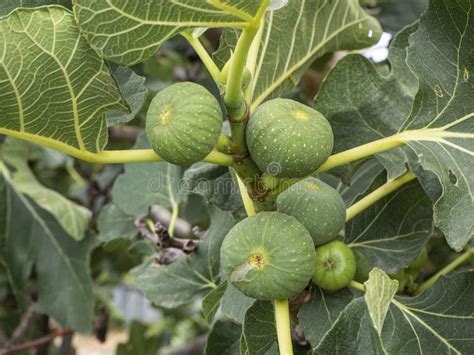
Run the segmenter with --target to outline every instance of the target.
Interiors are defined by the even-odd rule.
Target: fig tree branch
[[[63,336],[72,333],[72,330],[68,329],[58,329],[50,334],[40,338],[20,344],[11,346],[4,349],[0,349],[0,354],[5,355],[14,354],[23,351],[37,348],[42,345],[47,344],[53,341],[57,337]]]
[[[417,178],[411,171],[406,173],[395,179],[387,181],[386,183],[375,190],[357,202],[347,209],[346,214],[346,222],[350,220],[362,212],[369,207],[390,194],[395,191],[402,186]]]

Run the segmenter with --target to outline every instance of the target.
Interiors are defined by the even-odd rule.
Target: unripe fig
[[[277,197],[277,210],[282,213],[295,217],[310,233],[316,246],[326,243],[331,240],[341,231],[345,224],[346,212],[345,204],[338,192],[327,184],[316,178],[309,177],[291,186]]]
[[[201,85],[187,82],[172,85],[159,92],[151,102],[147,115],[146,129],[148,140],[157,154],[168,162],[178,165],[190,165],[203,159],[212,151],[220,136],[222,124],[222,113],[218,100]]]
[[[221,247],[221,264],[228,281],[247,296],[262,300],[285,299],[297,294],[303,290],[312,278],[315,270],[315,251],[310,235],[306,230],[295,218],[275,212],[261,212],[254,216],[245,219],[239,223],[228,233]]]
[[[307,106],[295,101],[286,99],[275,99],[266,102],[257,108],[249,120],[246,135],[249,150],[253,159],[261,170],[274,176],[289,178],[307,176],[323,164],[332,152],[334,139],[331,127],[329,123],[322,114]]]
[[[340,241],[333,241],[317,248],[316,249],[316,268],[313,280],[314,284],[324,289],[335,291],[348,286],[354,278],[356,271],[356,259],[353,252],[347,245]]]

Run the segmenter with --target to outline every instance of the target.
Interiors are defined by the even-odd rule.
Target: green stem
[[[402,186],[416,178],[415,174],[411,172],[408,172],[395,179],[389,181],[366,196],[357,202],[347,209],[346,214],[346,222],[350,220],[381,199],[395,191]]]
[[[258,31],[258,26],[249,26],[248,28],[244,29],[239,39],[233,56],[227,81],[226,90],[224,98],[224,102],[227,108],[229,117],[232,122],[238,122],[242,120],[246,112],[242,90],[242,76],[249,50],[255,36]]]
[[[442,269],[435,274],[425,282],[417,289],[415,294],[418,294],[429,288],[437,282],[440,277],[446,275],[458,267],[462,264],[468,261],[472,257],[474,257],[474,248],[471,247]]]
[[[237,43],[230,67],[230,71],[227,79],[226,92],[224,97],[224,101],[228,111],[230,121],[238,122],[244,118],[245,118],[246,110],[242,89],[242,76],[250,49],[253,41],[260,27],[262,18],[270,1],[271,0],[263,0],[261,5],[253,21],[249,23],[248,27],[244,29]]]
[[[351,281],[349,286],[353,288],[362,292],[365,292],[365,286],[362,284],[353,280]]]
[[[292,343],[290,323],[289,310],[289,303],[287,299],[281,300],[274,300],[274,308],[275,318],[277,333],[280,355],[293,355]]]
[[[315,173],[324,172],[343,165],[365,158],[396,148],[405,144],[400,133],[392,136],[378,140],[353,148],[331,156],[328,159]]]
[[[259,29],[251,45],[246,63],[246,67],[250,72],[252,76],[252,79],[247,88],[245,92],[245,101],[250,102],[252,98],[256,80],[255,76],[255,72],[257,64],[258,56],[260,49],[261,43],[265,25],[265,18],[263,17],[260,24]]]
[[[219,83],[221,79],[221,72],[199,39],[191,34],[184,32],[180,34],[189,42],[189,43],[194,49],[209,72],[215,82]]]

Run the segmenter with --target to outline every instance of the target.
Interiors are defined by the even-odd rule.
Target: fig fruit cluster
[[[246,139],[250,155],[262,173],[262,183],[270,190],[277,190],[276,211],[259,213],[236,224],[226,237],[221,248],[221,259],[222,269],[228,281],[246,295],[260,300],[285,299],[300,293],[311,282],[324,289],[336,290],[347,286],[355,276],[357,261],[351,249],[342,242],[335,239],[344,226],[346,217],[345,203],[335,189],[315,177],[306,177],[314,172],[327,160],[333,149],[333,133],[329,123],[322,114],[303,104],[287,99],[275,99],[262,104],[251,115],[246,131]],[[147,116],[146,130],[148,139],[156,153],[168,162],[179,165],[190,165],[203,159],[214,149],[221,133],[223,114],[218,100],[202,86],[186,82],[172,85],[159,92],[152,101]]]
[[[349,285],[356,273],[356,257],[349,247],[341,241],[335,239],[344,226],[346,213],[345,204],[337,191],[319,179],[309,177],[293,185],[277,197],[277,212],[261,212],[238,223],[229,233],[225,239],[221,248],[221,261],[226,280],[248,296],[264,300],[289,298],[303,291],[310,282],[322,288],[334,291]]]

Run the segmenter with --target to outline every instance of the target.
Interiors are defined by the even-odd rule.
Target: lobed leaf
[[[330,331],[325,335],[320,344],[314,351],[318,354],[331,355],[336,353],[343,355],[380,355],[385,354],[381,341],[372,323],[367,311],[367,307],[363,299],[359,297],[353,300],[340,314]]]
[[[471,301],[474,296],[474,272],[461,272],[449,277],[443,277],[435,285],[416,297],[395,296],[391,301],[384,321],[376,324],[384,324],[380,336],[373,325],[368,308],[363,298],[356,299],[343,311],[334,325],[324,338],[321,344],[316,350],[318,354],[329,354],[333,353],[352,354],[462,354],[472,353],[474,349],[474,341],[472,337],[472,330],[474,326],[474,306]]]
[[[74,9],[77,20],[84,34],[91,44],[103,57],[120,64],[131,65],[142,61],[153,55],[166,40],[186,30],[204,27],[242,27],[252,20],[261,4],[261,0],[232,0],[228,1],[216,0],[205,1],[199,0],[156,0],[152,1],[138,0],[109,0],[105,1],[87,0],[74,0],[75,5]]]
[[[229,318],[238,323],[243,324],[245,320],[245,315],[248,309],[254,304],[256,300],[247,296],[246,296],[229,283],[228,285],[222,299],[221,304],[221,310],[224,315]]]
[[[107,125],[110,126],[131,121],[133,119],[139,114],[143,107],[147,98],[148,90],[145,84],[146,78],[138,75],[134,71],[127,67],[111,64],[111,73],[116,81],[121,94],[126,104],[129,109],[129,113],[119,112],[107,112]]]
[[[103,149],[107,141],[107,132],[105,110],[124,110],[121,96],[105,62],[91,49],[86,40],[82,37],[71,13],[61,6],[50,6],[33,9],[17,9],[8,16],[0,19],[0,93],[2,101],[0,108],[0,134],[11,135],[19,138],[36,142],[51,147],[60,148],[68,153],[98,152]]]
[[[255,69],[252,91],[252,110],[269,98],[279,97],[283,96],[296,85],[304,72],[314,60],[326,53],[346,49],[357,49],[367,47],[377,42],[381,34],[381,29],[376,20],[366,14],[359,5],[358,0],[338,0],[334,1],[320,0],[304,0],[302,1],[290,1],[288,5],[279,10],[268,12],[257,58]]]
[[[17,8],[23,7],[26,8],[33,7],[37,7],[45,5],[61,5],[68,8],[72,7],[71,0],[3,0],[0,4],[0,17],[8,15],[9,13]]]
[[[474,208],[474,166],[471,162],[474,154],[474,102],[471,98],[474,94],[472,75],[474,61],[472,53],[474,33],[473,6],[472,0],[452,2],[433,0],[424,16],[420,20],[417,30],[411,34],[406,60],[410,71],[406,68],[400,71],[395,67],[392,75],[386,78],[380,76],[373,65],[358,56],[350,56],[341,61],[329,75],[322,87],[316,103],[316,108],[325,114],[333,125],[339,150],[380,138],[392,136],[407,143],[408,147],[406,159],[421,166],[435,175],[442,186],[442,194],[434,204],[434,224],[445,234],[450,247],[460,251],[474,236],[474,220],[471,215]],[[411,113],[405,115],[405,111],[394,114],[407,104],[401,101],[406,76],[415,74],[420,85],[413,103]],[[349,140],[349,135],[360,139]]]

